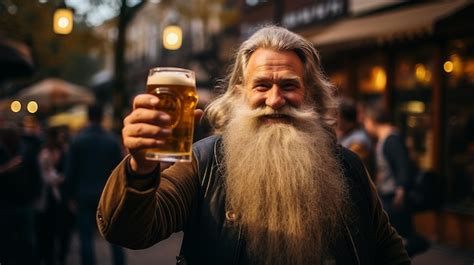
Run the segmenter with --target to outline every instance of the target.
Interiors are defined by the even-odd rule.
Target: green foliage
[[[19,40],[27,43],[31,48],[36,70],[35,80],[53,76],[76,82],[82,85],[88,85],[89,80],[101,66],[101,62],[96,58],[91,58],[91,51],[99,51],[103,48],[100,39],[94,35],[91,28],[82,23],[75,21],[72,33],[64,36],[56,35],[53,31],[53,15],[56,7],[49,1],[43,4],[33,0],[7,0],[0,8],[0,34],[12,39]],[[11,12],[12,5],[16,7],[16,12]]]

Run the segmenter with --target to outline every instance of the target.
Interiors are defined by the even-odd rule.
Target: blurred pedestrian
[[[65,265],[66,263],[67,256],[69,252],[71,239],[76,217],[76,214],[70,209],[69,204],[67,199],[67,191],[66,187],[65,182],[62,182],[59,188],[60,194],[62,198],[58,206],[57,223],[58,224],[57,228],[58,246],[56,256],[57,254],[58,265]],[[61,159],[58,170],[64,175],[66,166],[67,156],[69,148],[70,142],[70,134],[68,126],[59,126],[58,129],[58,143],[61,149],[62,154]]]
[[[72,209],[77,211],[77,223],[79,231],[81,251],[81,259],[82,265],[92,265],[96,264],[94,245],[94,238],[96,233],[95,216],[100,195],[108,176],[116,165],[120,162],[123,156],[123,152],[118,140],[111,134],[106,131],[101,125],[103,117],[103,110],[101,106],[97,105],[93,105],[88,108],[88,112],[89,126],[79,133],[72,142],[67,157],[66,176],[67,194],[70,206]],[[125,259],[123,251],[120,247],[111,244],[114,265],[120,265],[125,264]]]
[[[19,128],[5,124],[0,116],[0,263],[9,265],[38,264],[34,228],[34,213],[33,204],[41,189],[41,175],[37,158],[40,141],[37,134],[31,134],[27,128],[22,135]],[[28,76],[33,73],[34,68],[29,47],[23,41],[16,41],[0,36],[0,77],[0,83],[11,80],[20,76]]]
[[[39,249],[39,259],[46,265],[57,264],[57,256],[59,245],[59,227],[61,220],[57,218],[59,217],[59,207],[62,201],[62,196],[60,192],[60,187],[64,180],[63,169],[63,160],[64,156],[63,149],[60,142],[59,135],[59,128],[51,127],[46,130],[44,144],[39,154],[39,160],[43,181],[43,187],[40,196],[36,202],[36,225]]]
[[[368,133],[377,139],[377,143],[375,148],[376,164],[376,171],[375,182],[378,193],[382,201],[383,206],[389,217],[391,223],[397,230],[400,235],[404,238],[405,246],[409,255],[414,255],[417,251],[425,250],[427,246],[419,246],[418,238],[415,233],[412,221],[412,213],[408,200],[408,195],[416,173],[410,160],[407,148],[399,130],[391,124],[389,115],[382,101],[365,106],[364,117],[364,125]],[[417,238],[417,245],[411,244],[410,239]]]
[[[373,177],[374,167],[373,161],[374,159],[372,148],[372,141],[371,139],[363,127],[358,123],[358,113],[356,104],[353,99],[345,98],[341,98],[339,105],[338,120],[336,131],[338,142],[345,147],[357,154]]]
[[[41,189],[41,175],[37,158],[39,139],[34,135],[27,133],[22,136],[17,128],[0,128],[0,263],[9,265],[38,264],[37,255],[37,246],[35,238],[34,215],[34,210],[33,205],[39,194]]]

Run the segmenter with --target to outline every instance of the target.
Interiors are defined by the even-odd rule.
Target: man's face
[[[258,48],[250,57],[247,68],[245,72],[245,89],[250,107],[254,109],[261,107],[269,107],[274,110],[279,110],[287,105],[297,108],[304,103],[305,89],[303,81],[304,69],[302,62],[295,52],[287,51],[276,51],[269,49]],[[265,115],[263,118],[265,122],[284,122],[285,118],[280,115],[274,114],[272,115]]]

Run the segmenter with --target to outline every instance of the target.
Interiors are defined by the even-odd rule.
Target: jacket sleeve
[[[169,237],[172,233],[182,230],[191,208],[192,200],[195,195],[198,185],[196,174],[196,163],[194,159],[192,163],[177,163],[160,174],[159,168],[147,179],[133,179],[127,169],[130,157],[128,155],[115,169],[110,176],[101,196],[97,212],[97,221],[100,233],[110,242],[132,249],[143,249]]]

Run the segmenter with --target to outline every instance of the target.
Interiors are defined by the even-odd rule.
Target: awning
[[[84,87],[67,82],[65,80],[54,78],[49,78],[41,81],[21,90],[21,91],[12,97],[13,100],[18,100],[24,104],[30,101],[36,101],[40,108],[49,110],[55,108],[66,108],[71,106],[84,104],[85,105],[93,104],[95,100],[94,94]]]
[[[334,45],[346,45],[357,46],[362,44],[371,43],[379,44],[398,39],[410,39],[414,37],[433,33],[435,23],[440,20],[460,10],[473,2],[469,0],[455,0],[451,1],[446,1],[430,3],[423,3],[412,5],[394,10],[386,11],[362,17],[344,19],[326,27],[312,36],[306,37],[318,47]]]

